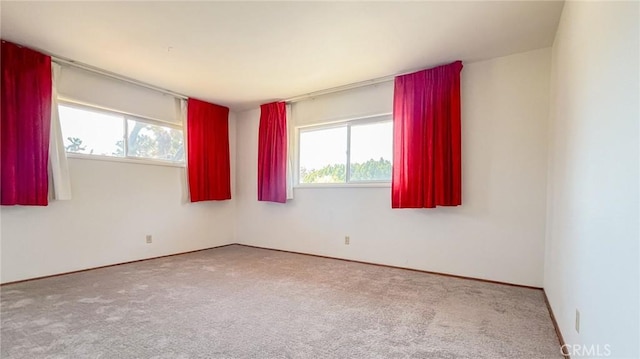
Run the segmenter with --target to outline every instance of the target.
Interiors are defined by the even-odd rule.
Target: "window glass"
[[[128,119],[127,124],[128,132],[127,137],[128,141],[127,156],[151,159],[156,159],[180,162],[184,160],[184,147],[182,131],[171,127],[145,123],[145,122]]]
[[[299,177],[299,183],[342,183],[346,182],[347,137],[347,127],[344,126],[319,129],[305,130],[300,130]]]
[[[59,105],[59,113],[65,148],[67,152],[76,153],[106,156],[116,156],[120,157],[124,156],[122,145],[123,141],[123,117],[119,115],[87,110],[83,108],[63,105]]]
[[[359,124],[352,124],[350,133],[351,135],[350,148],[350,181],[391,181],[392,157],[392,149],[393,126],[391,121],[385,121],[383,122],[378,122]]]

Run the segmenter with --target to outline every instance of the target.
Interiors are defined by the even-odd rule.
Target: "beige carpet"
[[[561,358],[558,342],[541,291],[409,271],[233,245],[227,247],[4,286],[1,290],[1,358],[356,358]]]

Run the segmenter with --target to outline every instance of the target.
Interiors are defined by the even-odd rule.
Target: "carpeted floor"
[[[541,291],[390,268],[233,245],[221,248],[4,286],[1,290],[1,358],[344,358],[561,358],[558,341]]]

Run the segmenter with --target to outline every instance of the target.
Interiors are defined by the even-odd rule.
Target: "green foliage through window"
[[[167,127],[149,124],[142,122],[132,120],[128,120],[129,133],[128,136],[128,147],[127,151],[129,156],[145,158],[160,159],[174,161],[182,161],[184,157],[183,135],[181,131]]]
[[[378,160],[371,159],[363,163],[352,163],[350,177],[351,181],[388,181],[391,177],[392,169],[392,165],[391,161],[381,158]],[[300,183],[344,183],[346,180],[346,168],[345,164],[334,164],[328,165],[320,169],[314,170],[308,170],[303,167],[300,171]]]
[[[378,160],[370,159],[369,161],[362,163],[352,163],[351,166],[350,181],[375,181],[388,180],[391,178],[392,170],[392,165],[391,161],[381,158]]]

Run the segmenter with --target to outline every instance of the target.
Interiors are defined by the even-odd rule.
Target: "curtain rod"
[[[75,61],[62,58],[50,54],[52,61],[62,65],[66,65],[82,69],[91,72],[99,74],[153,90],[179,98],[187,100],[188,96],[158,87],[150,84],[113,73],[96,67]],[[374,85],[386,82],[393,81],[395,77],[423,70],[423,68],[420,69],[408,71],[397,74],[353,83],[335,87],[303,94],[282,100],[283,102],[292,103],[319,96],[362,87]]]
[[[130,78],[123,76],[83,63],[58,57],[54,55],[50,55],[53,61],[61,65],[66,65],[88,71],[143,87],[183,99],[188,99],[188,96],[158,87]],[[293,103],[310,98],[319,96],[357,88],[392,81],[397,75],[387,76],[363,81],[340,86],[312,92],[283,100],[284,102]]]
[[[283,100],[284,102],[288,103],[292,103],[319,96],[338,92],[377,84],[392,81],[397,75],[387,76],[378,78],[349,84],[331,88],[317,91],[293,97]]]
[[[179,98],[187,100],[188,96],[158,87],[130,78],[83,63],[58,57],[54,55],[50,55],[53,62],[63,65],[74,67],[133,84],[173,96]],[[402,74],[399,74],[372,79],[340,86],[312,92],[282,100],[287,103],[292,103],[318,96],[334,93],[351,89],[378,84],[394,80],[395,77]]]
[[[405,75],[424,70],[429,67],[422,67],[417,69],[406,71],[396,74],[363,81],[317,91],[308,93],[301,95],[288,98],[281,101],[288,103],[292,103],[311,98],[319,96],[338,92],[377,84],[392,81],[398,76]],[[440,65],[432,65],[432,67]],[[445,62],[445,64],[449,62]]]
[[[74,67],[105,76],[115,79],[127,82],[132,84],[150,89],[159,92],[173,96],[177,98],[184,99],[188,99],[188,97],[184,95],[171,91],[158,87],[151,85],[147,83],[136,80],[123,76],[92,66],[82,63],[70,60],[65,59],[52,55],[50,55],[53,62],[57,63],[61,65],[66,65]]]

